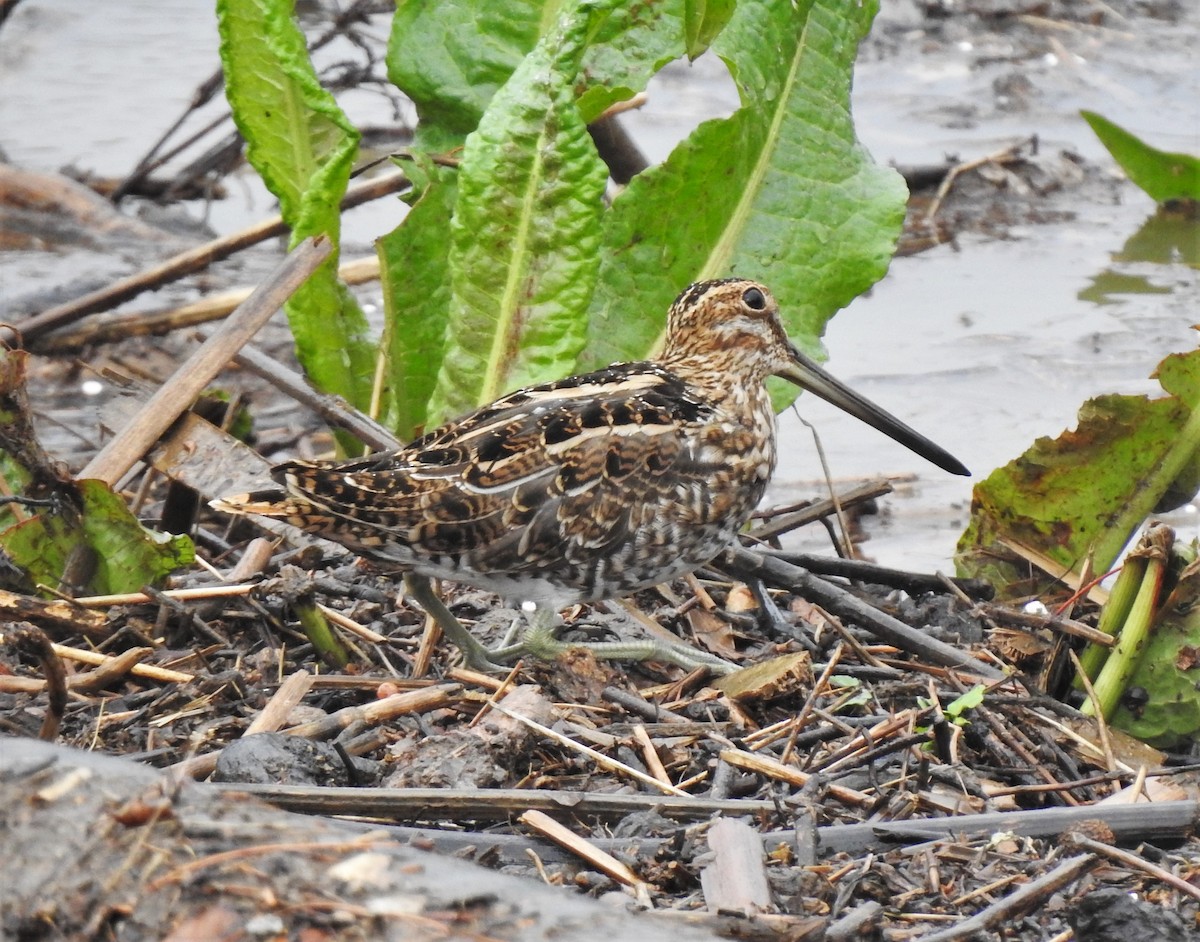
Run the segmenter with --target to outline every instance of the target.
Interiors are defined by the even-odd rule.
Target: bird
[[[219,499],[212,506],[230,513],[274,517],[343,545],[364,558],[402,571],[410,594],[434,618],[470,668],[495,671],[519,655],[550,659],[569,645],[557,640],[558,612],[576,603],[619,598],[689,573],[710,562],[733,542],[764,494],[777,462],[776,419],[765,380],[776,375],[818,395],[894,439],[949,473],[970,474],[958,459],[825,371],[790,342],[782,323],[779,305],[767,287],[753,280],[730,278],[692,283],[670,305],[662,353],[655,359],[622,363],[548,383],[521,388],[428,432],[401,449],[347,460],[287,461],[271,469],[275,486]],[[443,579],[491,591],[521,606],[529,623],[520,640],[490,651],[459,623],[433,591],[430,579]],[[687,645],[653,642],[597,642],[587,645],[599,657],[628,660],[655,658],[688,667],[728,668],[727,663]]]

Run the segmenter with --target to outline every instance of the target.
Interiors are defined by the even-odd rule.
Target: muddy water
[[[1164,354],[1194,349],[1200,312],[1200,230],[1195,223],[1165,234],[1150,221],[1156,210],[1150,199],[1126,182],[1099,181],[1047,196],[1046,206],[1070,214],[1063,221],[1014,225],[1000,239],[968,235],[915,257],[898,259],[883,282],[832,321],[826,340],[833,370],[949,447],[980,477],[1021,453],[1037,437],[1072,427],[1083,399],[1106,392],[1154,394],[1160,387],[1148,377]],[[1069,150],[1117,178],[1119,173],[1077,113],[1082,107],[1100,112],[1166,150],[1200,153],[1200,70],[1194,52],[1200,32],[1200,5],[1182,4],[1177,20],[1111,17],[1109,29],[1031,17],[1008,20],[1002,32],[971,25],[923,23],[906,3],[885,4],[856,72],[855,110],[860,136],[878,159],[901,164],[924,164],[946,154],[969,158],[997,151],[1019,138],[1037,133],[1043,153]],[[944,564],[966,520],[972,482],[947,476],[832,414],[822,403],[805,402],[801,410],[819,429],[837,475],[912,470],[921,478],[903,498],[888,501],[886,518],[864,550],[884,561],[918,568]],[[812,459],[789,462],[777,477],[777,498],[791,491],[787,481],[812,478]],[[1171,517],[1186,538],[1198,535],[1195,506]],[[783,420],[793,442],[802,430],[794,416]],[[1160,249],[1141,252],[1133,239],[1140,236]]]
[[[1193,53],[1200,30],[1200,6],[1184,3],[1173,21],[1111,10],[1103,27],[1031,17],[984,21],[965,16],[926,21],[912,4],[886,4],[856,71],[855,107],[860,135],[879,160],[908,164],[939,163],[946,154],[976,158],[1036,132],[1044,151],[1071,150],[1102,171],[1080,187],[1049,196],[1057,222],[1016,221],[998,237],[963,233],[949,245],[896,261],[885,281],[833,320],[827,338],[831,370],[956,453],[979,475],[1019,454],[1033,438],[1072,425],[1080,401],[1099,392],[1153,392],[1148,375],[1164,353],[1192,348],[1200,298],[1194,228],[1157,256],[1123,250],[1155,210],[1149,199],[1121,180],[1076,111],[1091,107],[1167,149],[1200,153],[1200,85]],[[26,0],[0,31],[0,143],[9,161],[32,170],[55,170],[69,164],[106,176],[123,175],[175,117],[216,63],[216,31],[209,5],[185,0],[126,0],[118,4],[80,4],[71,0]],[[911,568],[946,567],[965,521],[972,481],[948,477],[822,403],[804,400],[800,412],[818,428],[836,478],[914,472],[918,477],[886,502],[864,550],[884,562]],[[734,110],[737,96],[718,62],[674,67],[653,84],[650,105],[627,122],[651,158],[660,158],[700,120]],[[9,298],[69,280],[127,271],[139,260],[80,250],[0,254],[0,289]],[[812,495],[818,472],[809,430],[790,412],[783,417],[783,459],[770,497],[778,502]],[[233,231],[270,211],[271,201],[251,174],[231,180],[229,200],[186,210],[219,232]],[[352,213],[346,238],[366,250],[372,237],[394,224],[395,204]],[[348,103],[357,120],[385,120],[388,108],[364,95]],[[1173,518],[1189,536],[1196,534],[1196,513],[1190,507]]]

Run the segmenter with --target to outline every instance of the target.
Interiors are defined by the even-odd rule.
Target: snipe
[[[362,556],[404,570],[411,592],[437,620],[472,668],[491,669],[521,653],[550,657],[565,646],[553,637],[557,611],[573,603],[620,597],[695,570],[728,547],[761,498],[776,464],[776,422],[764,380],[781,376],[835,404],[953,474],[969,473],[953,456],[820,369],[788,341],[769,289],[752,281],[729,279],[692,284],[670,308],[664,352],[658,360],[617,364],[598,371],[519,390],[423,436],[399,451],[345,461],[287,462],[272,469],[278,486],[213,502],[221,510],[275,517],[342,544]],[[486,589],[525,606],[531,624],[519,644],[488,652],[436,598],[427,579],[446,579]],[[598,656],[625,659],[655,657],[689,666],[713,661],[685,645],[610,642],[588,645]]]

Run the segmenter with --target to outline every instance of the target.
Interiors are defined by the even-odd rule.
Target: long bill
[[[792,363],[778,375],[813,393],[883,433],[948,472],[961,475],[970,475],[969,470],[959,461],[942,448],[828,373],[793,346],[791,350]]]

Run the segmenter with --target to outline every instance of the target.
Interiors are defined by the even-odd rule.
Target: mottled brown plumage
[[[952,471],[966,471],[945,452],[825,374],[788,343],[773,296],[761,284],[734,279],[694,284],[670,308],[664,352],[658,360],[624,364],[517,391],[431,432],[397,452],[335,462],[289,462],[272,469],[281,487],[225,499],[217,504],[228,511],[277,517],[340,543],[362,555],[423,576],[449,579],[494,591],[508,599],[555,611],[572,603],[620,596],[695,570],[729,544],[761,498],[776,463],[775,418],[764,382],[777,374],[815,391]]]

